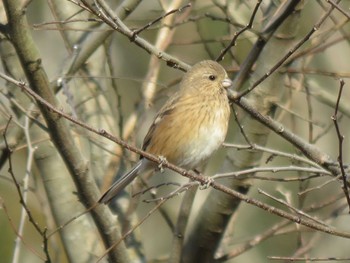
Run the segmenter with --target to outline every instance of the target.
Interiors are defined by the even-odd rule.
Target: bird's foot
[[[214,181],[214,179],[210,177],[206,177],[205,183],[204,181],[199,188],[200,190],[204,190],[209,188]]]
[[[163,156],[158,156],[158,157],[160,161],[160,163],[158,165],[158,169],[159,169],[162,174],[164,170],[163,165],[163,164],[167,162],[166,158]]]

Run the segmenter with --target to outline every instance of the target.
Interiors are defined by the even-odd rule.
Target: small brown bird
[[[218,149],[225,139],[227,131],[230,113],[230,109],[226,89],[232,85],[232,81],[228,77],[226,72],[222,66],[214,61],[207,60],[195,64],[184,76],[180,84],[179,91],[170,98],[160,110],[156,116],[144,140],[142,149],[155,155],[165,157],[167,161],[174,164],[187,169],[194,169],[208,158],[214,151]],[[157,164],[145,158],[141,157],[140,161],[128,172],[113,184],[102,196],[99,200],[100,203],[107,203],[132,181],[137,175],[158,168]]]

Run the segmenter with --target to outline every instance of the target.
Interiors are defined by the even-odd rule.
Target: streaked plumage
[[[195,64],[184,76],[181,82],[179,91],[170,98],[160,110],[156,116],[143,142],[143,150],[156,155],[165,157],[167,161],[187,169],[194,169],[203,162],[216,150],[220,147],[226,136],[230,112],[229,102],[227,97],[226,90],[232,83],[223,67],[216,62],[207,60]],[[157,168],[156,164],[146,159],[141,157],[140,161],[135,165],[133,169],[124,175],[111,186],[102,196],[99,201],[101,203],[107,203],[133,180],[139,174]]]

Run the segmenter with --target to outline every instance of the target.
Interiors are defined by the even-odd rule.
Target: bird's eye
[[[217,78],[216,77],[215,75],[209,75],[209,80],[213,81]]]

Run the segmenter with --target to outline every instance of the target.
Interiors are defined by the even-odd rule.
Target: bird
[[[210,60],[205,60],[195,64],[184,75],[179,85],[179,90],[166,101],[164,105],[156,115],[144,139],[142,149],[154,155],[164,158],[169,162],[188,170],[194,169],[206,161],[221,145],[224,141],[227,133],[230,115],[230,106],[227,94],[227,90],[232,84],[224,68],[217,62]],[[140,159],[132,169],[126,173],[119,179],[102,195],[98,201],[100,203],[108,204],[115,196],[139,175],[158,168],[158,164],[147,159],[141,156]]]

